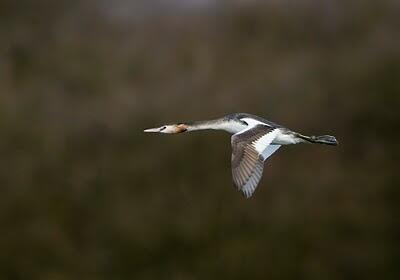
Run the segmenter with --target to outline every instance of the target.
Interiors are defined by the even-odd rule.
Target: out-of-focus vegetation
[[[400,28],[400,6],[398,1],[250,1],[222,2],[199,1],[155,1],[93,1],[5,0],[0,5],[0,182],[1,186],[0,205],[0,279],[7,279],[263,279],[400,279],[399,170]],[[342,144],[336,148],[306,145],[283,148],[267,162],[262,182],[253,198],[247,201],[232,187],[230,169],[230,138],[224,133],[198,133],[167,137],[142,134],[144,128],[168,122],[211,118],[242,111],[257,114],[307,134],[334,133]]]

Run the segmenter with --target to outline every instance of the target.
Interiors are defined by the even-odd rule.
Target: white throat
[[[233,121],[223,121],[219,122],[218,121],[214,122],[208,122],[210,123],[205,122],[204,124],[197,124],[193,126],[189,126],[188,130],[186,131],[207,130],[207,129],[214,130],[222,130],[232,134],[235,134],[246,129],[248,126],[239,122]]]

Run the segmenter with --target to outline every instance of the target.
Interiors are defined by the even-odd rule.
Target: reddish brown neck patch
[[[177,133],[181,133],[187,131],[188,127],[187,125],[183,124],[179,124],[177,127]]]

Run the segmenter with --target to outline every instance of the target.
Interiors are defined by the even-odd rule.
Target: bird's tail
[[[306,136],[299,134],[298,136],[302,139],[307,141],[311,143],[315,143],[322,144],[331,145],[335,146],[338,145],[338,142],[334,136],[327,135],[317,136]]]

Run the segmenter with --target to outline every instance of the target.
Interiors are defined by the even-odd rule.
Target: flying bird
[[[307,136],[293,131],[282,126],[257,116],[245,113],[235,113],[214,120],[198,121],[181,123],[164,125],[160,127],[147,129],[143,132],[172,134],[202,130],[221,130],[232,134],[231,141],[232,151],[231,164],[233,181],[239,191],[241,191],[246,198],[250,198],[253,194],[262,177],[264,162],[283,145],[306,143],[333,145],[338,145],[338,142],[334,136],[327,135],[319,136]]]

